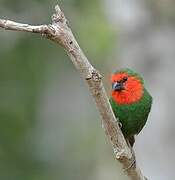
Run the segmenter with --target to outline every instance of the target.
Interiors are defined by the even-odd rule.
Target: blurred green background
[[[55,44],[35,34],[20,32],[12,32],[0,30],[0,179],[5,180],[95,180],[127,180],[127,177],[123,174],[119,163],[114,160],[112,149],[101,127],[101,121],[93,101],[86,86],[63,49]],[[114,0],[88,0],[67,0],[63,1],[31,0],[0,0],[0,18],[8,19],[31,24],[46,24],[51,22],[50,18],[54,12],[54,7],[57,2],[64,11],[74,34],[83,50],[91,62],[101,73],[104,77],[104,83],[108,93],[110,89],[109,78],[111,72],[120,67],[130,67],[144,75],[147,86],[154,98],[154,104],[147,125],[137,139],[135,147],[137,155],[137,160],[145,175],[152,180],[174,180],[173,175],[175,157],[174,152],[175,146],[174,137],[175,133],[174,110],[175,73],[174,69],[175,47],[175,15],[174,10],[175,4],[173,0],[162,1],[158,0]]]

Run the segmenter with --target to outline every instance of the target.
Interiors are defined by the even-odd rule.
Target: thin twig
[[[98,109],[102,118],[102,121],[105,132],[113,148],[116,159],[121,163],[126,171],[128,176],[132,180],[147,180],[142,174],[136,162],[133,166],[131,166],[135,160],[134,152],[127,144],[115,118],[102,82],[102,77],[100,74],[90,63],[79,46],[70,28],[68,27],[66,18],[65,18],[64,14],[61,10],[58,5],[55,8],[55,13],[52,17],[52,24],[35,26],[26,24],[18,23],[13,21],[0,19],[0,27],[6,30],[23,31],[27,32],[38,33],[60,45],[66,50],[68,55],[78,71],[79,71],[81,75],[86,81],[89,87],[89,89],[96,103]]]

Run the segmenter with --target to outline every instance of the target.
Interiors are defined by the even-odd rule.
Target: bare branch
[[[34,26],[26,24],[17,23],[13,21],[0,19],[0,27],[6,30],[24,31],[27,32],[38,33],[42,35],[60,45],[66,50],[68,55],[78,71],[82,74],[81,75],[86,81],[89,87],[89,89],[96,103],[96,105],[101,115],[104,128],[106,134],[108,138],[112,145],[116,159],[120,162],[127,173],[128,177],[132,180],[147,180],[142,174],[136,163],[133,165],[135,158],[134,151],[128,146],[120,129],[111,107],[105,90],[102,81],[102,77],[100,74],[90,63],[79,46],[70,28],[68,27],[66,18],[65,18],[64,14],[61,10],[58,5],[55,8],[55,13],[52,17],[52,24],[48,25],[44,25]]]
[[[5,29],[6,30],[24,31],[27,32],[42,33],[46,31],[45,30],[47,29],[47,26],[46,25],[34,26],[27,24],[18,23],[13,21],[0,19],[0,27]]]

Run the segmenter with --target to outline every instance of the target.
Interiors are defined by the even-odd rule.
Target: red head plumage
[[[130,104],[138,102],[142,97],[144,92],[144,90],[143,79],[137,74],[131,70],[127,69],[123,69],[114,73],[111,77],[111,82],[113,86],[112,95],[112,96],[114,100],[118,104]]]

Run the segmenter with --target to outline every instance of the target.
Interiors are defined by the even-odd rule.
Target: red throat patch
[[[126,82],[124,82],[124,90],[118,91],[116,91],[112,90],[112,97],[116,102],[118,104],[130,104],[134,103],[138,101],[142,98],[143,94],[143,85],[141,81],[136,77],[134,76],[130,76],[126,73],[121,72],[123,73],[113,74],[111,77],[111,82],[113,83],[117,81],[119,81],[125,77],[127,77],[128,78]]]

